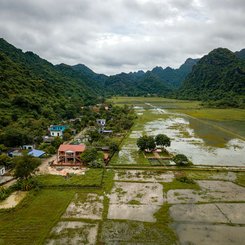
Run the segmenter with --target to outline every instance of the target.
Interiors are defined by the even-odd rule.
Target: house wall
[[[0,168],[0,175],[4,175],[5,173],[5,167],[1,167],[3,168]]]
[[[61,131],[50,131],[50,136],[57,137],[62,137],[63,136],[63,132]]]

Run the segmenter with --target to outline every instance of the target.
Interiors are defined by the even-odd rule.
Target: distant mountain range
[[[91,104],[100,102],[103,97],[115,95],[132,96],[165,96],[183,99],[193,99],[208,101],[218,101],[224,104],[224,101],[230,101],[227,106],[244,107],[245,69],[245,49],[234,53],[227,49],[219,48],[212,51],[200,59],[194,59],[188,58],[177,70],[170,67],[164,68],[158,66],[147,72],[142,71],[126,73],[122,73],[110,76],[96,73],[86,66],[82,64],[71,66],[64,64],[54,65],[43,59],[31,52],[23,52],[7,42],[3,39],[0,39],[0,129],[5,126],[14,118],[17,120],[26,114],[35,118],[45,117],[50,119],[59,118],[70,118],[75,116],[81,106],[85,104]]]

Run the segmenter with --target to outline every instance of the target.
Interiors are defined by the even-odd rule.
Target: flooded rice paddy
[[[244,138],[228,130],[210,122],[189,116],[183,112],[179,113],[175,112],[170,109],[165,109],[152,105],[149,103],[145,103],[145,106],[135,106],[134,108],[138,117],[129,136],[124,140],[117,158],[114,162],[119,165],[134,164],[144,164],[148,161],[139,156],[138,148],[136,144],[138,138],[145,134],[155,136],[162,133],[168,135],[171,139],[171,146],[167,148],[169,152],[173,154],[185,154],[195,165],[208,165],[231,166],[245,166],[245,143]]]

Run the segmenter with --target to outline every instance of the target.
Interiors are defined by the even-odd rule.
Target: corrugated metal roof
[[[32,156],[35,157],[40,157],[45,154],[45,153],[46,152],[39,150],[34,149],[32,150],[27,154]]]

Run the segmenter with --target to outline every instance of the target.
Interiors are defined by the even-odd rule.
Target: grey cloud
[[[188,57],[199,57],[218,47],[227,47],[234,51],[244,48],[245,38],[245,0],[138,0],[69,0],[0,0],[0,35],[11,43],[25,51],[30,50],[54,63],[63,63],[72,64],[83,63],[98,72],[112,74],[131,71],[152,69],[155,65],[179,67]]]

